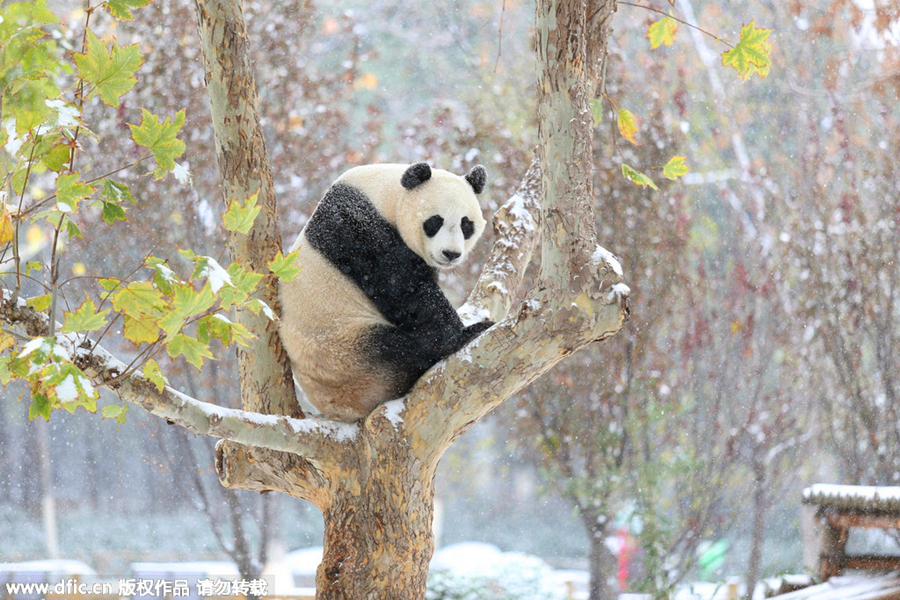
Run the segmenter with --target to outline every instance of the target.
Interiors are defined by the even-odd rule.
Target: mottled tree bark
[[[232,233],[228,238],[232,258],[245,268],[260,273],[268,273],[267,264],[283,248],[277,216],[273,184],[260,117],[254,72],[250,63],[249,43],[241,3],[235,0],[195,0],[202,51],[206,69],[206,81],[215,133],[217,161],[222,175],[225,209],[232,199],[243,203],[256,192],[261,212],[249,234]],[[244,410],[303,418],[295,394],[289,360],[281,344],[277,324],[263,315],[241,310],[237,319],[257,336],[247,347],[238,347],[242,403]],[[270,275],[264,279],[257,296],[279,314],[278,280]]]

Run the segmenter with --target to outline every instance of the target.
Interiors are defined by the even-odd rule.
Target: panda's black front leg
[[[461,342],[457,350],[463,347],[476,338],[482,333],[494,325],[495,322],[488,320],[484,321],[478,322],[468,326],[463,329],[460,336]]]

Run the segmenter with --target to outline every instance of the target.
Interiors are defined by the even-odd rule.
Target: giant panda
[[[290,250],[300,250],[296,263],[301,269],[297,278],[281,284],[281,337],[292,364],[294,376],[309,401],[324,417],[349,422],[366,417],[379,403],[405,395],[421,375],[440,360],[460,349],[494,323],[485,320],[465,327],[437,283],[437,272],[460,264],[482,234],[485,224],[477,198],[486,184],[486,171],[480,164],[463,177],[418,162],[412,165],[382,164],[354,167],[340,176],[327,191]]]

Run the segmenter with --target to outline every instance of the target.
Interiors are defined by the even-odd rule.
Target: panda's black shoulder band
[[[430,179],[432,174],[430,166],[427,163],[422,162],[411,165],[404,173],[401,178],[401,184],[405,189],[410,190]]]
[[[472,187],[475,194],[481,194],[485,186],[487,177],[485,168],[481,165],[475,165],[465,177],[467,181]]]

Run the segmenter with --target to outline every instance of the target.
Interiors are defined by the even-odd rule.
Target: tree
[[[138,49],[105,44],[86,31],[84,52],[75,55],[79,74],[75,104],[49,105],[49,112],[36,101],[16,115],[17,164],[8,170],[7,183],[20,199],[16,215],[3,214],[4,239],[14,255],[15,281],[4,293],[0,316],[21,331],[23,345],[4,335],[3,380],[26,378],[32,389],[32,415],[48,418],[52,408],[96,408],[96,385],[159,416],[202,435],[221,437],[215,462],[223,485],[235,488],[282,491],[313,502],[325,515],[325,555],[316,580],[321,598],[422,597],[432,548],[432,479],[441,455],[469,426],[573,352],[618,332],[627,313],[627,291],[619,264],[596,244],[592,199],[592,128],[586,43],[588,12],[583,4],[569,0],[540,1],[537,13],[539,157],[520,190],[494,217],[499,240],[463,312],[488,314],[499,323],[474,344],[425,375],[407,399],[385,404],[359,424],[304,419],[295,398],[289,367],[267,308],[277,311],[277,275],[290,277],[290,259],[281,258],[274,198],[240,4],[232,1],[196,1],[224,197],[228,203],[229,248],[234,261],[226,273],[212,258],[186,254],[197,265],[191,279],[183,282],[163,263],[150,257],[144,263],[154,273],[149,281],[102,281],[126,330],[141,329],[146,345],[132,364],[121,363],[86,335],[108,325],[106,311],[89,297],[58,326],[56,305],[60,295],[58,239],[62,233],[81,234],[71,214],[97,191],[74,168],[83,101],[95,93],[113,107],[129,88],[140,61]],[[166,386],[164,376],[149,356],[163,346],[171,356],[183,355],[197,367],[212,354],[205,344],[211,337],[247,344],[239,351],[242,412],[199,401]],[[26,268],[18,254],[18,229],[35,214],[24,193],[34,165],[56,171],[56,195],[33,202],[43,207],[56,200],[48,215],[56,231],[50,257],[48,295],[29,304],[19,300]],[[180,144],[175,138],[184,114],[163,120],[147,112],[132,130],[134,141],[152,152],[158,177],[175,168]],[[529,295],[507,316],[529,256],[541,230],[541,270]],[[614,2],[595,5],[592,33],[606,43]],[[127,192],[107,178],[112,189],[101,203],[105,216],[119,215],[114,199]],[[239,304],[237,322],[215,323],[217,312]],[[103,4],[118,17],[130,18],[131,4]],[[36,98],[57,92],[33,88]],[[122,409],[113,405],[107,416],[122,415]],[[186,334],[185,326],[196,327],[196,338]]]

